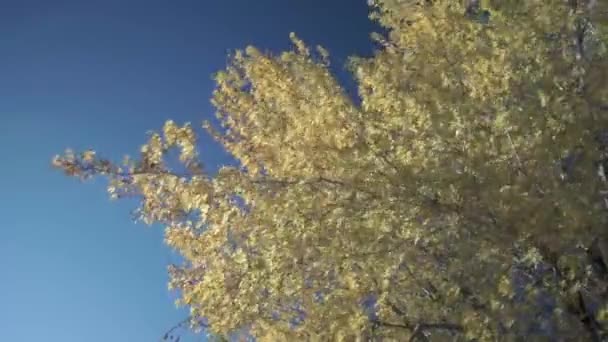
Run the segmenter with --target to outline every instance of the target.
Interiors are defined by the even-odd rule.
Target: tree
[[[207,130],[241,165],[222,168],[214,175],[207,174],[200,161],[193,127],[169,122],[142,147],[140,159],[117,165],[88,151],[78,154],[70,151],[54,159],[54,164],[74,177],[108,176],[111,197],[139,196],[141,220],[166,225],[166,242],[185,257],[184,265],[170,267],[171,287],[181,290],[181,303],[190,307],[193,317],[204,317],[212,331],[224,335],[240,329],[262,340],[442,340],[450,338],[485,341],[548,337],[572,340],[606,338],[608,325],[606,185],[608,110],[608,2],[564,0],[523,1],[371,0],[372,16],[389,32],[374,35],[379,47],[371,58],[352,57],[348,66],[358,84],[360,103],[349,97],[329,71],[329,57],[323,47],[313,51],[293,34],[294,49],[275,55],[251,47],[235,53],[225,71],[218,72],[212,100],[223,129],[204,124]],[[174,150],[179,151],[179,168],[166,158]]]

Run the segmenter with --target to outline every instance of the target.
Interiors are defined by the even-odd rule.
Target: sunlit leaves
[[[203,126],[240,164],[208,175],[204,172],[193,128],[170,121],[142,147],[140,157],[117,166],[89,151],[79,154],[69,151],[52,162],[70,175],[88,178],[97,174],[109,176],[111,196],[141,198],[140,219],[166,225],[165,242],[184,256],[185,264],[170,267],[170,286],[181,291],[181,303],[190,307],[194,317],[206,317],[212,331],[224,334],[244,329],[261,340],[331,340],[435,338],[454,336],[481,341],[561,336],[566,340],[600,333],[582,321],[583,316],[605,321],[605,265],[606,211],[605,150],[599,138],[607,127],[608,88],[605,3],[588,1],[480,1],[474,10],[462,1],[373,0],[371,16],[388,30],[388,35],[372,35],[379,48],[371,58],[353,57],[348,66],[357,82],[361,105],[350,98],[329,71],[329,52],[323,48],[312,49],[294,34],[290,35],[294,49],[273,55],[251,46],[233,53],[226,69],[215,74],[216,88],[212,97],[222,127]]]

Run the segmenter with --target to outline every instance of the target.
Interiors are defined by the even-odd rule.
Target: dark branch
[[[395,323],[379,321],[375,322],[378,326],[384,327],[404,329],[412,332],[412,337],[411,335],[410,341],[414,341],[416,337],[424,336],[424,333],[431,330],[439,330],[448,331],[452,333],[460,333],[464,331],[464,329],[461,325],[450,323],[421,323],[414,325],[406,323],[398,324],[400,323]]]

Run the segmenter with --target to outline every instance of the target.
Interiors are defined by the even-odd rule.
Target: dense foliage
[[[483,341],[555,338],[571,340],[608,338],[608,247],[606,170],[608,163],[608,1],[520,0],[458,1],[450,0],[371,0],[372,15],[388,32],[372,35],[379,48],[371,58],[352,57],[348,67],[358,84],[359,100],[349,97],[330,72],[328,52],[322,48],[312,50],[293,34],[294,50],[275,55],[250,47],[231,56],[228,68],[216,75],[217,86],[212,99],[223,127],[204,126],[239,163],[240,167],[224,167],[210,176],[200,161],[193,127],[169,122],[142,147],[140,159],[114,164],[89,151],[55,157],[54,164],[74,177],[109,176],[111,197],[138,196],[141,200],[140,216],[145,222],[166,224],[166,242],[185,257],[185,264],[170,267],[171,287],[181,291],[181,303],[190,307],[194,318],[219,335],[242,330],[262,341],[299,340],[472,340]],[[167,162],[170,151],[178,151],[180,167]]]

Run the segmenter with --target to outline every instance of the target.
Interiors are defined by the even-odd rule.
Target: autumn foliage
[[[69,152],[54,159],[54,164],[71,175],[86,178],[98,175],[108,176],[110,196],[141,198],[140,216],[143,221],[166,225],[166,243],[184,255],[185,264],[170,267],[170,287],[181,291],[180,303],[191,308],[193,318],[204,318],[212,332],[225,335],[243,328],[261,341],[451,340],[512,341],[524,339],[599,340],[608,337],[608,230],[607,226],[608,106],[608,1],[552,0],[449,1],[371,0],[371,18],[378,21],[389,33],[372,35],[378,48],[372,58],[352,57],[348,66],[358,85],[359,102],[349,96],[329,70],[330,57],[324,48],[312,49],[292,34],[293,50],[274,55],[249,47],[233,54],[226,69],[218,73],[212,100],[222,127],[204,126],[239,163],[238,167],[222,167],[216,175],[205,172],[193,127],[169,122],[142,147],[139,158],[115,164],[91,152]],[[167,154],[178,150],[181,166],[168,165]]]

